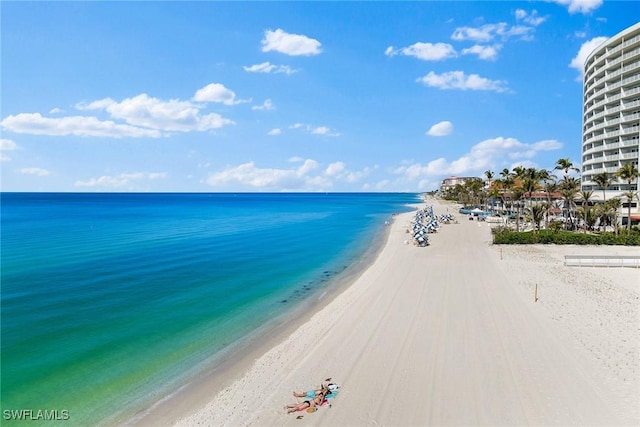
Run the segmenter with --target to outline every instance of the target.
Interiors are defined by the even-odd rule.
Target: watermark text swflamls
[[[61,410],[52,410],[30,409],[5,409],[2,414],[4,420],[46,421],[64,421],[70,419],[69,411],[65,409]]]

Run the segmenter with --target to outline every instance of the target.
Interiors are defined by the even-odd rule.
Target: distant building
[[[442,193],[450,189],[453,189],[457,184],[464,185],[465,182],[471,180],[477,180],[482,179],[477,177],[457,177],[453,176],[444,179],[441,183],[440,190]]]
[[[582,191],[594,191],[594,201],[602,200],[602,189],[593,180],[594,175],[605,172],[613,176],[622,165],[631,162],[638,166],[640,144],[640,22],[610,38],[591,53],[584,64],[583,97],[582,168]],[[616,197],[622,199],[623,207],[619,212],[620,217],[627,219],[627,202],[622,193],[630,190],[638,191],[637,181],[631,185],[614,179],[612,184],[606,190],[606,199]],[[640,220],[637,197],[631,204],[632,221]]]

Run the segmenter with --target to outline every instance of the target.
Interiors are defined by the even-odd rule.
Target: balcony
[[[607,67],[609,68],[614,66],[619,63],[627,59],[640,55],[640,48],[638,48],[624,54],[612,61],[607,63]]]
[[[600,157],[591,159],[587,159],[582,162],[582,166],[584,167],[586,166],[593,165],[602,164],[603,160],[604,160],[602,156]]]
[[[624,110],[640,106],[640,100],[636,100],[638,101],[623,102],[622,107]]]
[[[593,62],[594,66],[598,61],[604,61],[606,58],[616,54],[616,53],[625,48],[634,45],[640,41],[640,34],[632,38],[625,41],[621,43],[614,47],[607,50],[600,55],[595,57]]]
[[[640,74],[632,76],[626,78],[619,82],[611,85],[607,88],[606,89],[610,91],[626,85],[637,81],[640,80]]]
[[[640,119],[640,113],[633,113],[631,114],[627,114],[623,115],[621,119],[618,119],[618,122],[622,122],[625,123],[631,121]]]
[[[595,142],[600,141],[605,138],[603,134],[599,134],[590,137],[585,140],[583,144],[587,144]],[[602,146],[595,146],[590,149],[589,150],[584,152],[585,155],[587,152],[597,152],[602,150],[604,146],[600,145]]]

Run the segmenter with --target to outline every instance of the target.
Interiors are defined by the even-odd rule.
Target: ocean
[[[325,290],[384,237],[385,224],[393,213],[408,211],[408,204],[419,202],[418,194],[402,193],[277,193],[171,194],[1,193],[1,404],[3,424],[49,425],[52,420],[65,420],[65,425],[99,425],[123,419],[172,392],[201,369],[210,368],[221,354],[232,355],[235,347],[249,337],[258,338],[272,322]]]

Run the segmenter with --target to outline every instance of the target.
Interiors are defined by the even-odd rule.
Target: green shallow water
[[[279,315],[286,313],[322,287],[361,255],[392,213],[406,210],[406,204],[417,201],[414,194],[21,194],[3,193],[2,198],[2,291],[0,295],[2,328],[2,395],[3,425],[50,425],[51,420],[31,420],[46,410],[49,417],[69,416],[64,425],[94,425],[126,416],[172,392],[199,368]],[[23,421],[12,420],[18,413],[30,419]]]

